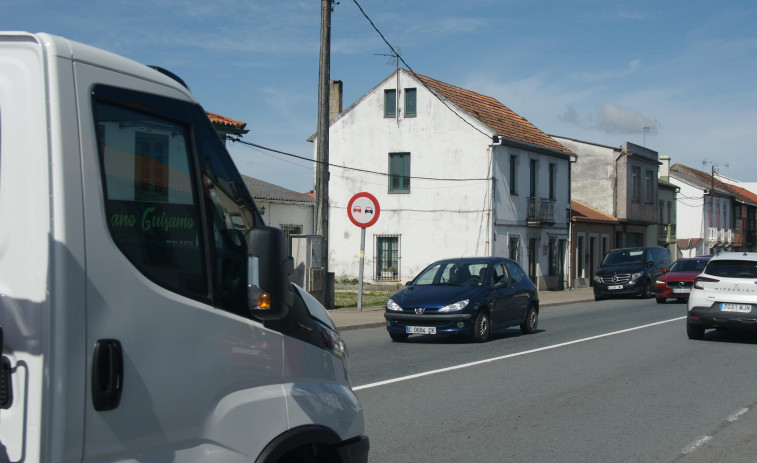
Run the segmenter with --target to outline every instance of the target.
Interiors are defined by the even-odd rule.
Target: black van
[[[597,301],[609,297],[620,296],[624,297],[637,296],[644,298],[650,298],[654,296],[655,284],[656,280],[671,264],[670,258],[665,248],[655,246],[653,247],[643,247],[616,249],[606,253],[593,279],[594,296]]]

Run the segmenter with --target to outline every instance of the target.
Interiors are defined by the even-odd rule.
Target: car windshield
[[[674,263],[670,268],[669,272],[702,272],[706,266],[708,260],[701,260],[679,260]]]
[[[753,261],[739,260],[715,260],[710,262],[706,269],[706,273],[713,276],[732,278],[738,278],[753,279],[757,278],[757,262]]]
[[[425,285],[444,285],[475,286],[484,284],[489,263],[480,261],[444,261],[433,264],[427,268],[413,280],[412,284],[420,286]]]
[[[639,264],[643,263],[645,253],[644,249],[625,249],[619,250],[612,251],[605,255],[601,266],[613,266],[624,265]]]

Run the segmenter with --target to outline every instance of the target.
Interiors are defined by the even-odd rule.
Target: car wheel
[[[538,324],[538,312],[534,306],[531,306],[528,310],[524,322],[519,326],[523,334],[533,334],[536,332]]]
[[[474,325],[473,338],[477,342],[483,342],[487,341],[491,333],[491,328],[489,314],[486,310],[482,310],[478,312]]]
[[[666,298],[662,298],[658,297],[657,296],[656,301],[658,304],[662,304],[666,302]]]
[[[689,339],[699,340],[703,339],[705,331],[705,327],[702,325],[693,324],[688,321],[686,326],[687,330],[687,334]]]
[[[390,333],[390,338],[395,342],[403,342],[407,340],[408,336],[408,334],[404,333]]]
[[[640,293],[639,294],[640,298],[645,299],[651,298],[653,295],[650,283],[645,283]]]

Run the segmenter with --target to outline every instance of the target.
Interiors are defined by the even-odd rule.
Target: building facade
[[[518,261],[541,289],[559,288],[565,281],[570,201],[570,163],[575,155],[493,98],[401,69],[385,79],[331,121],[329,136],[330,181],[329,186],[329,268],[337,278],[356,278],[359,272],[361,230],[347,218],[347,206],[351,197],[360,192],[372,193],[380,204],[380,219],[366,231],[364,280],[370,281],[404,282],[412,278],[430,263],[441,258],[460,256],[508,256]]]

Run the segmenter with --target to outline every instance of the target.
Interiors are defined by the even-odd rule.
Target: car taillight
[[[697,276],[695,279],[693,288],[698,289],[702,289],[704,288],[700,285],[698,284],[701,282],[711,282],[715,283],[719,281],[718,279],[702,276]]]

